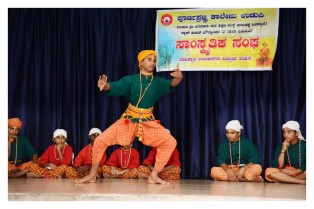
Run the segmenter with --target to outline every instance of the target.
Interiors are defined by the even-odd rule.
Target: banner
[[[199,10],[195,9],[189,10],[157,10],[156,35],[156,49],[158,56],[157,71],[168,71],[173,70],[179,63],[181,71],[227,71],[238,70],[249,71],[272,70],[272,66],[277,46],[277,40],[279,16],[279,9],[275,8],[247,8],[243,9],[213,9]]]

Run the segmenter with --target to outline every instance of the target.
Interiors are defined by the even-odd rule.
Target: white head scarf
[[[238,120],[232,120],[228,122],[225,128],[227,129],[225,130],[231,129],[236,130],[234,131],[240,132],[243,127]]]
[[[58,137],[56,136],[63,135],[66,139],[67,137],[67,132],[63,129],[56,129],[53,134],[53,138]]]
[[[289,128],[298,132],[299,132],[298,138],[301,140],[304,140],[305,141],[304,137],[301,135],[301,132],[299,123],[296,121],[287,121],[284,125],[283,123],[282,129],[287,128]]]
[[[89,134],[89,136],[95,133],[101,134],[102,133],[100,129],[96,128],[92,128],[89,132],[88,136]]]

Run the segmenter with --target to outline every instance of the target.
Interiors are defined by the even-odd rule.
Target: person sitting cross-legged
[[[19,132],[23,125],[23,122],[18,118],[9,118],[8,121],[8,178],[13,178],[24,177],[29,171],[29,166],[32,162],[37,164],[38,160],[38,156],[37,152],[33,146],[27,138],[20,135]]]
[[[260,160],[258,150],[256,146],[249,140],[241,136],[241,132],[242,126],[238,120],[232,120],[227,123],[226,128],[226,134],[227,140],[224,140],[219,146],[218,150],[217,163],[220,167],[212,167],[210,175],[214,180],[228,181],[237,182],[263,182],[264,180],[261,176],[262,168],[260,164]]]
[[[270,182],[283,183],[306,184],[306,142],[304,138],[301,134],[300,126],[297,121],[287,121],[282,127],[284,141],[276,147],[274,160],[273,161],[273,167],[267,168],[265,172],[265,178]]]
[[[89,142],[89,144],[82,149],[78,154],[75,159],[73,164],[73,168],[72,166],[67,167],[66,172],[66,177],[72,179],[81,178],[89,174],[91,169],[92,161],[93,146],[95,138],[102,133],[101,132],[98,128],[92,128],[89,132],[88,138]],[[97,176],[99,179],[101,175],[102,177],[102,171],[101,166],[105,164],[106,158],[106,153],[104,153],[102,158],[100,162],[99,161],[99,166],[97,172]]]
[[[102,166],[103,174],[105,178],[115,178],[132,179],[137,178],[138,174],[138,168],[140,164],[140,159],[138,151],[134,148],[132,146],[133,141],[131,141],[130,144],[117,148],[111,155],[108,161]]]
[[[73,148],[66,143],[67,136],[67,132],[62,129],[56,129],[53,134],[53,138],[54,144],[49,146],[39,159],[38,163],[32,163],[28,166],[30,171],[27,175],[28,178],[62,178],[65,173],[67,166],[71,166],[72,162]]]

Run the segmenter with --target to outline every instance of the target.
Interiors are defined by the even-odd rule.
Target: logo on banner
[[[168,14],[164,14],[161,18],[161,23],[166,26],[170,25],[173,21],[173,19],[172,15]]]

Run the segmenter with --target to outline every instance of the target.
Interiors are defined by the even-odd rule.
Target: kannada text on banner
[[[156,37],[156,49],[158,56],[157,71],[168,71],[174,69],[178,62],[182,71],[223,71],[242,70],[247,71],[272,70],[272,65],[276,50],[279,18],[279,9],[275,8],[259,8],[249,9],[218,9],[198,10],[194,9],[188,10],[157,10]]]

